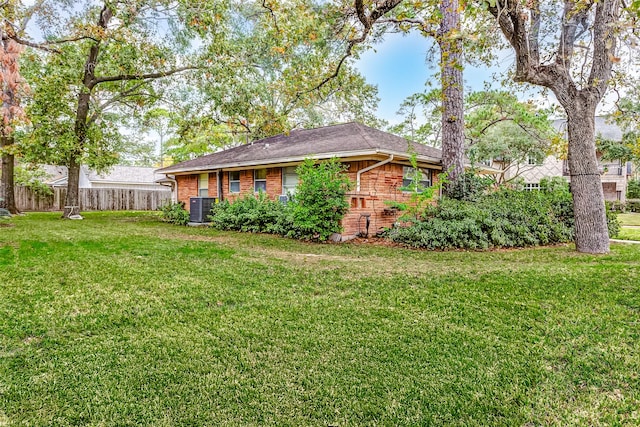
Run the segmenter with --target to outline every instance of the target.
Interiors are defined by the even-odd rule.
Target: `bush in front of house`
[[[184,207],[184,202],[178,203],[168,203],[161,206],[157,209],[161,212],[160,213],[161,220],[172,224],[179,225],[187,225],[190,220],[190,216],[188,211]]]
[[[484,194],[495,184],[494,178],[490,176],[481,176],[476,174],[472,171],[466,171],[454,182],[448,184],[448,197],[458,200],[473,201],[477,200]]]
[[[424,218],[407,226],[399,226],[388,231],[388,236],[391,240],[413,247],[432,249],[485,249],[495,247],[520,247],[551,244],[571,241],[574,236],[574,225],[571,194],[563,189],[552,191],[522,191],[502,189],[497,192],[482,196],[474,202],[447,199],[426,211]]]
[[[209,217],[214,228],[221,230],[268,233],[286,235],[292,227],[292,221],[288,206],[279,202],[269,199],[265,193],[261,192],[256,196],[249,194],[245,195],[233,202],[226,200],[216,204],[214,206]]]
[[[296,237],[307,239],[327,240],[331,234],[340,232],[342,219],[349,209],[349,204],[346,198],[346,194],[352,187],[352,183],[344,172],[346,167],[336,159],[318,163],[307,158],[297,169],[299,183],[293,201],[290,205],[292,214]]]
[[[297,168],[299,182],[295,196],[286,204],[271,200],[263,192],[257,195],[249,194],[241,197],[234,202],[224,201],[215,205],[210,216],[213,227],[222,230],[269,233],[309,240],[327,240],[331,234],[341,232],[341,221],[349,207],[345,194],[351,187],[351,183],[344,173],[344,167],[336,159],[330,161],[317,163],[312,160],[307,160]]]

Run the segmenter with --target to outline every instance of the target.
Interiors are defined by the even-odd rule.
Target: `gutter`
[[[176,179],[175,178],[165,174],[166,177],[165,180],[170,182],[172,185],[171,184],[172,196],[171,194],[172,203],[177,203],[178,201],[178,184]]]
[[[362,174],[376,168],[384,165],[390,162],[394,159],[394,155],[392,154],[391,153],[390,157],[384,160],[365,168],[358,171],[356,175],[356,192],[360,192],[361,186],[361,174]]]

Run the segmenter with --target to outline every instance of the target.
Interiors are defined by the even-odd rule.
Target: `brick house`
[[[422,173],[422,185],[432,186],[441,168],[441,151],[435,148],[409,142],[403,138],[357,123],[348,123],[313,129],[297,130],[190,160],[157,170],[166,175],[171,182],[175,198],[189,208],[191,197],[215,197],[221,200],[233,200],[244,194],[255,194],[261,190],[274,200],[294,193],[298,180],[295,169],[306,158],[321,160],[337,158],[347,166],[347,172],[354,185],[353,190],[347,194],[351,208],[343,220],[344,237],[366,232],[367,218],[369,223],[368,233],[374,233],[383,228],[391,226],[397,219],[398,213],[389,207],[386,201],[408,202],[409,194],[400,188],[408,184],[412,170],[410,160],[413,152]]]

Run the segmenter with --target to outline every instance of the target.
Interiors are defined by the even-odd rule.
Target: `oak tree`
[[[515,80],[549,88],[554,94],[567,115],[568,162],[574,205],[576,248],[579,252],[596,253],[608,253],[609,241],[603,193],[596,155],[595,136],[595,113],[609,86],[614,65],[619,62],[618,49],[623,32],[634,27],[625,27],[634,19],[628,15],[623,3],[618,0],[586,1],[569,0],[557,1],[535,0],[526,2],[518,0],[490,0],[486,7],[496,20],[501,31],[515,53]]]

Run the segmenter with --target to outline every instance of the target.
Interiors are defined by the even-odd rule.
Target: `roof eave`
[[[323,159],[338,158],[344,161],[353,158],[358,158],[370,156],[386,156],[394,155],[395,158],[402,159],[407,159],[411,156],[407,153],[381,149],[363,150],[312,154],[301,156],[292,156],[269,159],[265,159],[258,161],[254,160],[243,162],[238,162],[214,164],[171,169],[167,168],[155,171],[170,174],[177,174],[193,172],[200,172],[213,171],[223,169],[227,170],[238,169],[260,166],[272,166],[282,164],[298,163],[308,159],[320,160]],[[439,164],[441,159],[434,157],[423,155],[418,155],[417,160],[423,162],[433,164]]]

